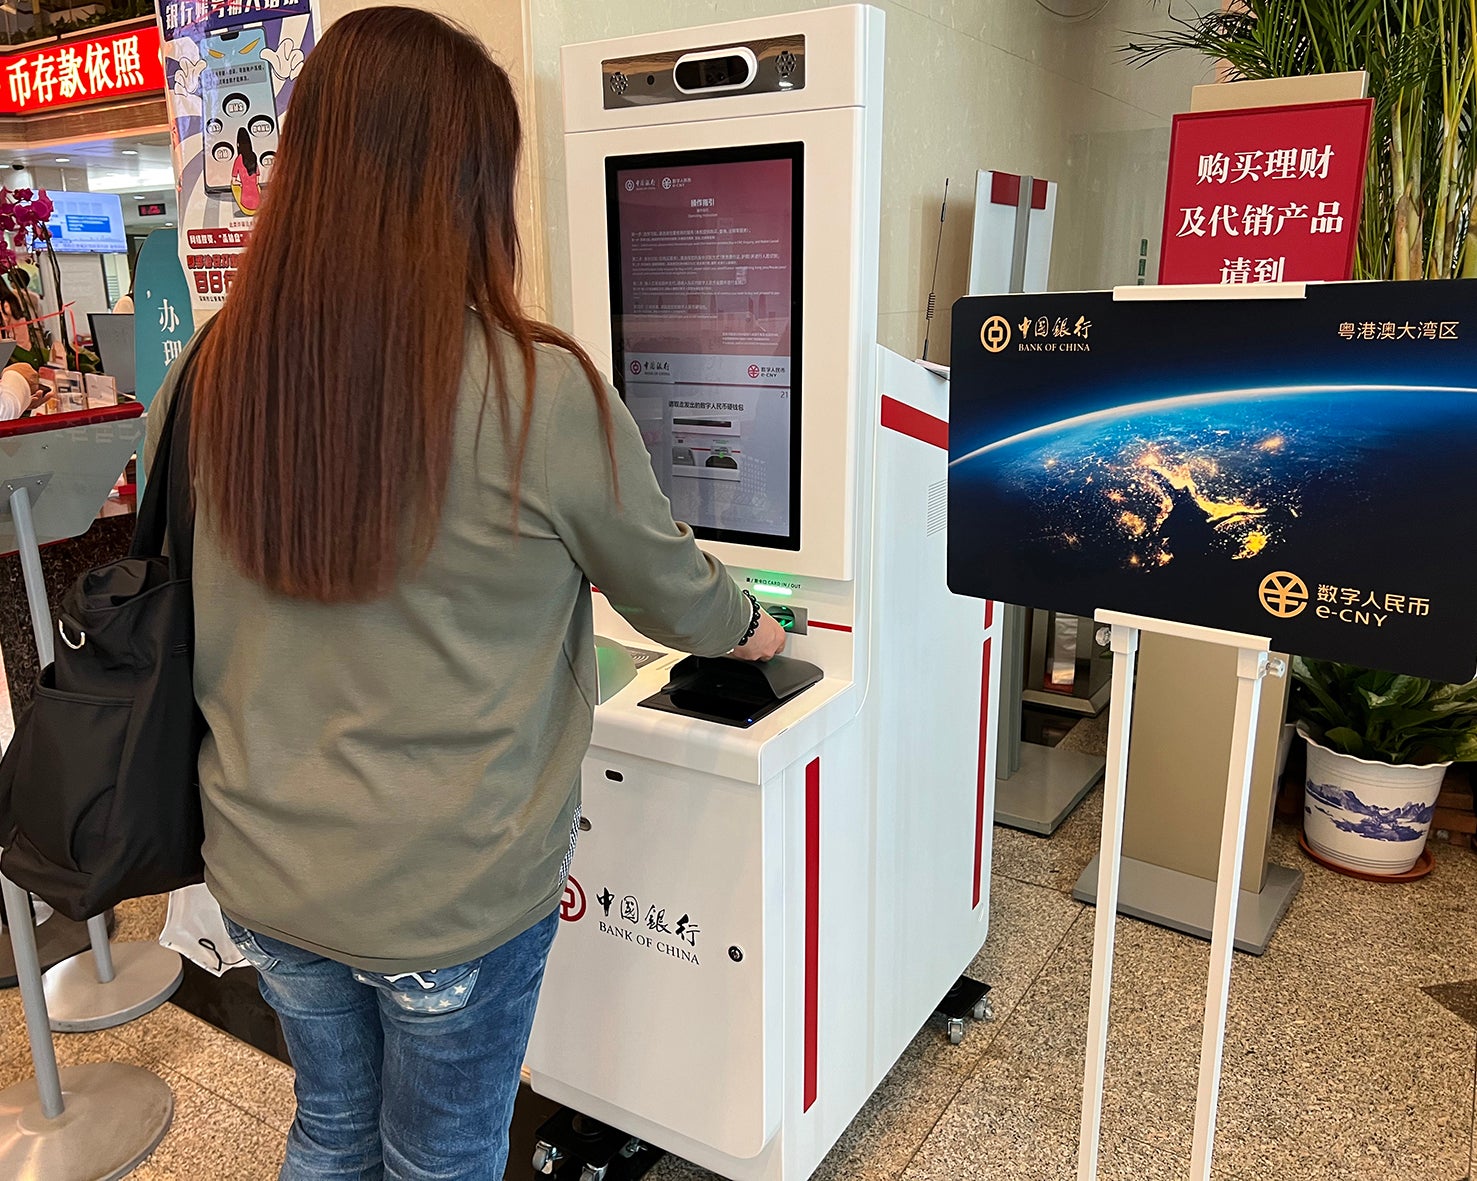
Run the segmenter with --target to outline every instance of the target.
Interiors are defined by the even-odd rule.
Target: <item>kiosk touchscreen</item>
[[[606,162],[614,371],[618,387],[642,430],[660,483],[672,503],[675,516],[691,525],[699,538],[799,550],[802,460],[801,403],[802,257],[796,247],[802,233],[804,144],[792,143],[608,158]]]
[[[574,333],[608,371],[640,429],[674,514],[791,633],[785,656],[763,667],[661,650],[596,595],[593,622],[603,681],[581,779],[583,818],[527,1059],[533,1089],[567,1107],[543,1132],[536,1168],[574,1177],[636,1176],[647,1144],[739,1181],[807,1178],[978,952],[986,934],[999,648],[992,616],[947,592],[943,499],[946,484],[947,382],[877,345],[883,13],[856,5],[565,48],[562,59]],[[588,1119],[615,1131],[592,1138]]]

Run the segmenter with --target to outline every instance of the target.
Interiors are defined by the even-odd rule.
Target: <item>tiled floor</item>
[[[1440,846],[1434,875],[1411,885],[1368,885],[1332,874],[1303,859],[1291,830],[1278,830],[1275,857],[1305,870],[1305,885],[1265,958],[1236,957],[1217,1147],[1217,1181],[1456,1181],[1469,1175],[1473,1152],[1477,1032],[1470,1023],[1477,970],[1477,856]],[[1050,841],[997,829],[990,939],[972,971],[995,984],[996,1019],[953,1048],[933,1025],[924,1029],[822,1166],[819,1178],[1061,1181],[1074,1175],[1093,915],[1070,898],[1071,884],[1096,847],[1101,797],[1092,796]],[[1119,923],[1102,1176],[1126,1181],[1182,1178],[1187,1170],[1207,947],[1196,941],[1125,919]],[[112,1032],[58,1037],[63,1062],[115,1059],[144,1065],[166,1076],[179,1100],[174,1129],[138,1178],[242,1181],[274,1177],[293,1105],[287,1068],[170,1006]],[[0,993],[0,1085],[28,1071],[17,997]],[[158,905],[137,904],[122,911],[120,938],[147,936],[160,922]],[[669,1157],[652,1176],[658,1181],[707,1176]],[[525,1161],[514,1160],[508,1176],[528,1178]]]

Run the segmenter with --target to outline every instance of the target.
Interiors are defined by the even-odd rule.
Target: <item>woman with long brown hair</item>
[[[301,72],[257,225],[226,306],[173,370],[190,384],[195,528],[196,693],[210,730],[200,756],[207,880],[282,1023],[297,1073],[297,1106],[283,1178],[501,1178],[513,1096],[578,825],[578,781],[595,699],[590,580],[647,636],[685,651],[765,659],[782,649],[784,634],[671,517],[634,422],[572,340],[519,307],[513,197],[521,128],[509,80],[475,39],[416,8],[374,8],[347,15],[329,29]],[[408,274],[418,279],[403,301],[383,296]],[[150,417],[153,443],[176,376]]]

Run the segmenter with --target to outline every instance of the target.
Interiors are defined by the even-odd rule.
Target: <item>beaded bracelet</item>
[[[736,647],[742,647],[750,641],[756,633],[760,625],[762,609],[757,599],[748,590],[743,590],[742,593],[752,606],[752,615],[748,628],[740,642]]]

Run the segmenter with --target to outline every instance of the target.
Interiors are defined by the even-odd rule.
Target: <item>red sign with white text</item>
[[[165,83],[158,26],[152,23],[135,28],[34,48],[15,53],[0,54],[0,115],[31,115],[82,104],[150,95],[162,97]]]
[[[1236,284],[1348,280],[1352,273],[1369,148],[1373,101],[1359,100],[1176,115],[1173,123],[1159,283]]]

